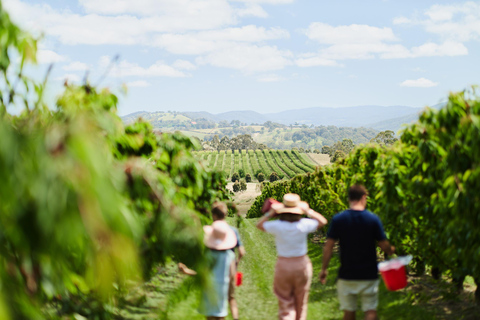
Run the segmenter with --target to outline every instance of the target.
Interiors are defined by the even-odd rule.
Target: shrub
[[[245,178],[245,173],[244,169],[239,169],[239,174],[240,178]]]
[[[254,176],[258,179],[258,175],[263,172],[259,169],[255,172]]]
[[[246,174],[245,177],[245,179],[247,183],[252,181],[252,178],[250,174]]]
[[[339,150],[336,150],[334,155],[332,159],[332,162],[336,162],[346,157],[346,155],[343,151]]]
[[[235,173],[232,174],[231,180],[232,182],[236,182],[240,180],[240,178],[239,174],[235,172]]]
[[[276,172],[272,172],[269,178],[269,181],[272,182],[279,180],[280,180],[280,179],[277,173]]]
[[[260,182],[266,181],[265,180],[265,175],[263,173],[259,173],[257,176],[257,180]]]
[[[240,190],[240,184],[237,180],[233,185],[233,191],[235,192],[239,192]]]
[[[245,180],[246,179],[241,179],[239,185],[240,183],[240,191],[246,191],[247,189],[247,184]]]

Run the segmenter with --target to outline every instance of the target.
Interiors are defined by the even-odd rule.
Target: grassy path
[[[272,289],[274,270],[276,259],[274,237],[256,229],[255,225],[258,219],[244,219],[239,229],[247,254],[238,267],[244,274],[243,286],[237,287],[236,294],[241,320],[264,320],[277,319],[277,301]],[[172,292],[179,288],[186,276],[179,275],[175,264],[171,263],[164,267],[160,267],[158,275],[129,294],[130,298],[127,304],[120,308],[117,319],[134,320],[160,319],[189,320],[204,320],[205,318],[197,312],[199,294],[198,290],[190,291],[176,299],[177,303],[169,306],[168,300],[172,300]],[[477,319],[475,310],[468,306],[465,313],[450,307],[452,301],[425,303],[431,298],[442,294],[438,284],[430,285],[434,290],[434,295],[427,295],[421,288],[423,283],[413,280],[408,290],[404,290],[397,292],[388,292],[382,283],[380,287],[380,298],[378,310],[380,319],[418,320],[441,319],[447,320],[458,319],[472,320]],[[321,285],[318,280],[318,274],[321,268],[322,248],[319,238],[314,236],[309,243],[309,256],[312,261],[314,271],[308,307],[308,320],[342,319],[342,313],[339,308],[336,292],[335,280],[339,265],[338,255],[333,256],[330,266],[328,280],[326,285]],[[258,193],[253,184],[249,184],[249,192],[236,194],[236,203],[241,213],[245,214]],[[357,319],[363,319],[362,311],[357,313]],[[235,219],[228,218],[229,223],[235,224]],[[228,315],[227,320],[233,319]]]
[[[271,235],[258,231],[255,227],[256,219],[245,220],[239,229],[247,254],[240,264],[239,271],[244,273],[243,285],[237,288],[236,293],[241,319],[246,320],[268,320],[277,318],[277,301],[273,293],[272,286],[276,255],[274,240]],[[342,313],[339,308],[336,292],[335,279],[339,265],[338,256],[332,259],[326,286],[320,284],[317,276],[321,268],[322,249],[320,244],[309,242],[309,255],[314,267],[314,274],[308,307],[308,320],[342,319]],[[413,305],[411,296],[404,292],[387,292],[382,283],[381,287],[379,313],[380,319],[401,319],[416,320],[435,319],[434,316],[421,307]],[[191,294],[168,313],[168,319],[205,319],[196,312],[197,304],[196,294]],[[359,310],[357,319],[363,319],[362,314]],[[233,223],[233,219],[228,222]],[[232,319],[229,315],[228,319]]]

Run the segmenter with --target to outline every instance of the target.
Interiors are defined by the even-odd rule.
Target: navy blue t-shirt
[[[332,239],[339,240],[341,265],[339,271],[339,278],[349,280],[372,280],[378,278],[376,250],[377,241],[385,240],[386,238],[382,224],[378,216],[367,210],[359,211],[349,209],[335,215],[331,221],[327,237]]]

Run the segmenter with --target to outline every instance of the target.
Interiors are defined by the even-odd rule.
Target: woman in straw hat
[[[305,320],[307,316],[307,307],[308,297],[312,276],[312,265],[310,260],[307,255],[307,235],[313,232],[327,224],[327,220],[320,214],[309,208],[309,205],[305,202],[300,201],[300,197],[296,194],[285,194],[283,198],[283,203],[273,203],[267,213],[259,221],[256,227],[261,230],[273,234],[275,238],[278,257],[275,269],[274,284],[274,292],[278,299],[279,303],[279,319],[284,320]],[[268,221],[268,219],[278,216],[279,220]],[[302,215],[307,215],[310,219],[302,218]]]
[[[228,309],[229,287],[231,279],[231,273],[235,264],[235,254],[233,250],[236,247],[238,240],[235,232],[224,219],[214,221],[211,225],[204,226],[204,242],[214,263],[211,271],[212,279],[212,285],[207,287],[202,294],[202,298],[199,310],[201,314],[205,315],[208,320],[224,320],[228,313]],[[216,213],[218,218],[219,210],[225,213],[227,212],[227,208],[225,204],[221,202],[216,202],[212,210],[212,216]],[[193,270],[188,268],[182,262],[177,265],[182,273],[192,276],[198,274]]]
[[[206,316],[208,320],[218,319],[219,320],[225,319],[228,314],[228,297],[230,277],[230,272],[231,266],[235,259],[235,255],[232,249],[237,245],[237,239],[235,233],[224,219],[213,222],[212,226],[204,226],[205,237],[204,240],[205,246],[210,249],[210,252],[215,262],[212,270],[213,282],[213,286],[214,290],[208,290],[203,293],[200,309],[201,313]]]

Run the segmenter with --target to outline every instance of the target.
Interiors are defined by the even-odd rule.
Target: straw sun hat
[[[226,221],[222,220],[218,220],[209,225],[203,227],[205,233],[204,242],[205,246],[211,249],[218,250],[226,250],[231,249],[235,247],[237,243],[237,239],[235,234]]]
[[[297,194],[289,193],[284,195],[283,200],[283,207],[275,210],[277,214],[287,213],[298,214],[305,214],[305,209],[310,207],[309,206],[306,202],[302,201],[301,200],[299,195]]]

